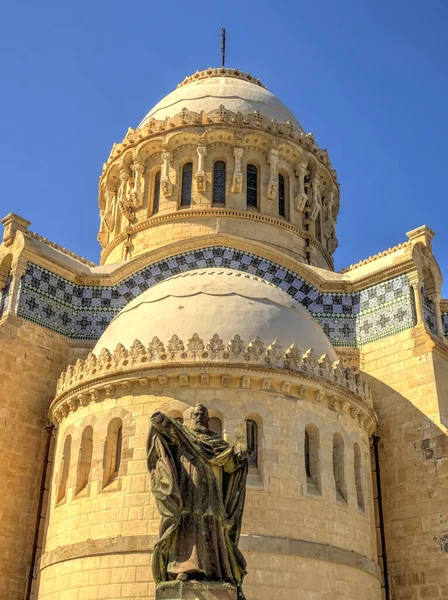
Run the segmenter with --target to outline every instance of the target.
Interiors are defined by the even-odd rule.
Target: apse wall
[[[45,552],[40,565],[39,600],[64,600],[154,598],[155,591],[150,568],[151,552],[158,533],[159,516],[151,494],[145,447],[150,417],[158,409],[187,422],[193,405],[200,401],[210,409],[210,416],[221,419],[224,438],[232,444],[247,419],[254,420],[258,430],[257,464],[250,471],[240,547],[248,561],[248,573],[244,586],[247,600],[294,598],[299,588],[302,598],[323,598],[325,592],[335,599],[379,600],[380,588],[376,554],[367,432],[350,414],[331,409],[328,403],[317,401],[312,390],[304,391],[301,398],[284,393],[262,391],[262,382],[252,381],[250,389],[241,388],[241,376],[233,374],[223,387],[222,376],[209,372],[207,380],[199,373],[190,373],[186,380],[180,369],[164,380],[126,382],[97,393],[95,400],[68,413],[59,424]]]

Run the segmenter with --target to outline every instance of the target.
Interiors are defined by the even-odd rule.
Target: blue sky
[[[444,274],[448,277],[448,255],[445,232],[448,216],[446,169],[448,126],[447,115],[448,1],[428,0],[424,3],[399,0],[322,0],[318,2],[299,2],[291,0],[163,2],[80,0],[71,3],[46,0],[18,1],[3,4],[0,25],[0,79],[1,83],[0,216],[13,211],[33,222],[30,229],[90,259],[99,259],[97,193],[98,179],[113,143],[123,138],[129,126],[135,127],[150,108],[188,74],[220,63],[220,26],[227,27],[227,66],[249,71],[260,79],[291,108],[305,129],[313,132],[320,147],[327,148],[341,184],[341,209],[337,230],[340,245],[335,256],[337,270],[407,239],[404,233],[424,223],[435,230],[434,251]]]

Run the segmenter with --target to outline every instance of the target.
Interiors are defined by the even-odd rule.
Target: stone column
[[[434,306],[435,320],[437,335],[442,338],[445,338],[443,327],[441,313],[440,305],[441,299],[441,295],[439,292],[435,292],[430,295],[430,299],[433,303]]]
[[[279,158],[279,154],[277,150],[272,149],[269,153],[268,162],[270,166],[270,179],[268,184],[267,197],[271,200],[275,200],[278,196],[278,171],[277,167]]]
[[[299,189],[297,194],[294,199],[295,209],[299,212],[303,212],[306,204],[307,199],[307,195],[305,189],[305,177],[308,172],[307,163],[303,160],[299,165],[297,171],[299,183]]]
[[[166,148],[162,153],[162,162],[163,160],[161,179],[161,188],[162,194],[166,197],[171,196],[172,192],[172,187],[170,179],[170,165],[172,158],[171,154]]]
[[[197,146],[198,160],[198,169],[196,175],[196,186],[198,191],[206,191],[205,163],[205,157],[207,153],[207,148],[204,146]]]
[[[414,292],[416,311],[417,321],[416,325],[423,325],[424,323],[423,303],[422,298],[421,287],[422,289],[422,283],[419,277],[414,275],[409,278],[409,282]]]
[[[24,259],[19,258],[16,264],[12,266],[11,270],[12,276],[11,290],[9,298],[8,309],[7,307],[6,315],[17,314],[17,304],[19,296],[20,283],[22,278],[26,272],[28,262]]]
[[[143,195],[141,189],[141,178],[143,171],[143,167],[140,163],[138,156],[133,158],[134,183],[134,187],[131,191],[131,195],[132,203],[135,208],[141,208],[142,204]]]
[[[243,154],[243,148],[235,147],[234,150],[235,165],[232,186],[232,193],[241,193],[242,189],[243,175],[241,167],[241,161]]]

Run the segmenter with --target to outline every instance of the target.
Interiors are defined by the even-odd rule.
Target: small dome
[[[119,342],[129,348],[136,339],[147,345],[155,335],[165,344],[175,334],[186,344],[195,332],[206,343],[217,333],[226,345],[237,334],[247,344],[258,337],[267,345],[278,339],[285,350],[295,342],[303,352],[312,347],[318,356],[328,354],[332,361],[337,360],[337,356],[329,340],[320,326],[299,303],[292,299],[286,292],[256,276],[229,269],[208,268],[188,272],[174,276],[150,288],[129,303],[112,321],[95,346],[94,353],[98,354],[104,347],[112,352]]]
[[[291,111],[273,94],[268,90],[256,79],[247,74],[232,69],[211,69],[196,74],[188,78],[174,90],[153,107],[142,121],[138,127],[144,126],[151,118],[162,120],[168,117],[172,118],[185,108],[193,112],[210,111],[216,109],[221,105],[231,112],[247,114],[259,111],[262,115],[280,122],[291,122],[298,131],[303,132],[303,129]]]

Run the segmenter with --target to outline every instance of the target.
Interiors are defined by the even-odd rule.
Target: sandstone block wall
[[[39,600],[95,598],[154,598],[154,588],[149,569],[152,549],[158,533],[159,516],[151,495],[145,448],[150,416],[157,409],[187,419],[195,402],[202,402],[210,408],[210,414],[222,420],[224,437],[232,441],[240,424],[248,417],[259,422],[259,466],[250,473],[241,541],[241,546],[249,560],[249,575],[246,584],[248,600],[272,597],[274,588],[285,599],[303,587],[306,598],[361,598],[379,600],[379,582],[373,524],[373,512],[367,436],[359,425],[348,415],[340,415],[323,404],[316,404],[310,398],[298,401],[279,394],[233,389],[168,389],[156,394],[145,392],[104,399],[70,413],[59,425],[45,553],[41,562]],[[104,443],[110,421],[119,417],[123,424],[123,455],[118,477],[103,488]],[[304,466],[304,430],[309,423],[316,426],[320,434],[319,448],[321,493],[309,488]],[[89,483],[85,489],[76,494],[75,487],[79,448],[82,432],[86,426],[93,426],[93,452]],[[338,501],[335,491],[332,458],[334,432],[340,433],[346,443],[344,461],[347,490],[347,502]],[[69,435],[73,438],[66,497],[57,503],[57,493],[64,440]],[[366,497],[365,511],[358,508],[353,463],[353,446],[356,441],[362,450],[363,484]],[[287,538],[302,540],[306,545],[284,545]],[[324,558],[310,560],[318,548]]]
[[[447,429],[442,422],[440,407],[445,404],[444,393],[448,386],[448,376],[446,350],[439,354],[431,339],[422,328],[417,328],[367,345],[361,350],[361,368],[368,374],[379,422],[381,472],[388,559],[393,598],[407,600],[448,597],[448,518],[446,510],[448,495]]]
[[[0,324],[0,447],[2,458],[0,465],[0,521],[1,525],[0,548],[0,600],[22,600],[31,557],[46,436],[45,427],[48,423],[48,409],[55,392],[57,379],[62,371],[77,352],[75,348],[69,348],[66,339],[48,330],[11,315]]]

